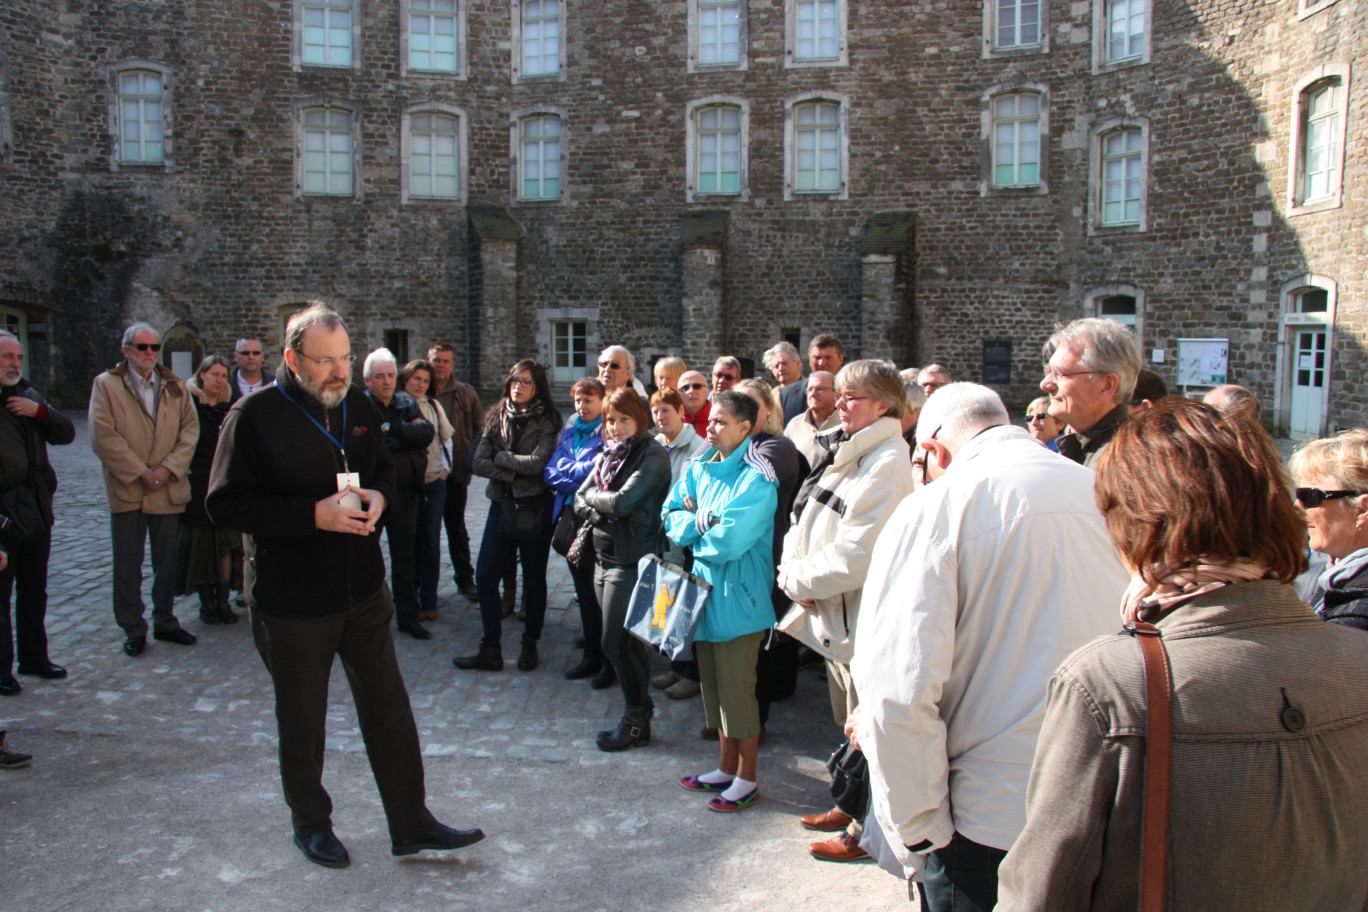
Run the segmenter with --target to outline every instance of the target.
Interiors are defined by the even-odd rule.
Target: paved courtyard
[[[550,606],[537,671],[494,674],[456,671],[450,656],[474,650],[480,632],[478,610],[456,592],[447,568],[430,642],[397,635],[396,645],[424,744],[429,805],[444,823],[485,828],[489,838],[466,851],[393,859],[344,676],[334,667],[325,781],[335,800],[334,829],[353,854],[351,868],[333,872],[306,863],[291,844],[288,812],[280,797],[271,683],[251,643],[248,624],[206,627],[199,622],[196,597],[177,599],[176,614],[201,641],[191,648],[153,641],[138,660],[125,657],[110,606],[109,514],[82,415],[74,445],[50,449],[59,478],[49,589],[51,657],[71,671],[65,682],[22,677],[23,694],[0,700],[0,722],[15,748],[37,756],[30,769],[0,772],[0,907],[9,910],[227,910],[311,909],[636,910],[906,908],[906,887],[869,864],[833,865],[810,860],[796,816],[829,806],[823,762],[838,739],[822,681],[811,672],[800,674],[799,694],[774,706],[760,761],[761,804],[742,814],[716,814],[674,784],[679,776],[716,767],[716,745],[699,740],[700,700],[672,701],[659,692],[651,746],[611,756],[595,749],[593,734],[616,723],[621,695],[564,679],[562,672],[577,660],[578,611],[563,560],[551,555]],[[468,524],[477,543],[484,519],[483,481],[472,486]],[[505,657],[516,658],[520,624],[504,627]]]

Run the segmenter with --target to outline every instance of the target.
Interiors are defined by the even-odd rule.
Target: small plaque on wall
[[[983,383],[988,384],[1009,384],[1011,380],[1011,340],[983,340]]]

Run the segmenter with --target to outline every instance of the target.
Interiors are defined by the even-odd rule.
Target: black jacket
[[[229,405],[234,404],[244,396],[238,383],[239,372],[236,367],[230,372],[229,385]],[[274,378],[263,372],[263,385],[253,392],[267,388],[275,382]]]
[[[668,452],[648,434],[634,439],[607,492],[596,484],[594,472],[588,476],[575,495],[575,512],[593,525],[592,538],[598,561],[606,565],[635,567],[641,556],[657,551],[659,534],[662,523],[661,509],[670,488],[671,472]]]
[[[500,433],[484,432],[474,450],[471,462],[473,474],[491,479],[485,491],[490,500],[501,503],[506,485],[511,485],[513,496],[518,499],[551,493],[544,480],[544,470],[558,444],[562,428],[559,414],[551,408],[536,417],[518,422],[515,436],[511,443],[505,443]],[[502,400],[494,408],[503,408]]]
[[[1368,631],[1368,564],[1348,579],[1337,580],[1334,586],[1323,593],[1323,607],[1318,611],[1325,620],[1361,630]]]
[[[230,407],[230,402],[207,404],[194,386],[187,384],[192,389],[200,430],[195,449],[190,462],[189,477],[191,488],[191,497],[180,520],[182,526],[207,527],[212,525],[204,506],[215,452],[219,438],[221,427]]]
[[[435,427],[424,419],[416,401],[406,393],[399,391],[395,392],[388,405],[380,404],[367,390],[365,395],[380,414],[385,444],[395,461],[395,485],[398,492],[421,492],[427,463],[426,451],[435,433]]]
[[[347,467],[360,475],[361,488],[378,490],[389,504],[395,498],[394,465],[381,433],[379,415],[361,389],[351,386],[343,404],[326,412],[282,364],[276,375],[280,389],[263,389],[236,402],[223,423],[205,505],[214,524],[246,533],[246,584],[256,608],[274,617],[314,617],[344,612],[379,591],[386,574],[377,533],[367,536],[319,531],[315,524],[315,503],[337,492],[337,474],[345,470],[336,435],[340,426],[344,433]],[[331,431],[331,442],[304,412]]]
[[[794,417],[803,413],[807,408],[806,392],[807,384],[806,377],[780,388],[780,400],[783,410],[783,421],[785,428]]]
[[[52,497],[57,485],[56,475],[49,462],[46,444],[64,445],[72,442],[76,433],[70,418],[47,406],[43,396],[22,378],[15,386],[0,389],[0,494],[25,485],[32,490],[44,523],[50,528],[53,523]],[[3,407],[7,400],[16,396],[39,403],[41,419],[16,417]]]

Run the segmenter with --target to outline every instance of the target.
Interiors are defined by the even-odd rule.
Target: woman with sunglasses
[[[1329,564],[1315,580],[1307,600],[1324,620],[1368,631],[1368,495],[1368,429],[1351,429],[1333,437],[1304,444],[1294,452],[1289,464],[1296,487],[1294,496],[1304,511],[1311,549],[1327,556]]]
[[[1034,400],[1028,405],[1025,417],[1029,434],[1043,443],[1053,452],[1059,452],[1058,438],[1065,431],[1066,423],[1048,414],[1049,397],[1043,396]]]
[[[477,561],[476,578],[484,634],[476,654],[455,657],[452,664],[463,670],[502,671],[501,627],[502,613],[499,585],[509,553],[516,549],[521,558],[526,621],[517,668],[529,672],[538,666],[537,642],[543,626],[547,599],[546,571],[550,547],[551,492],[543,478],[544,469],[556,449],[563,421],[554,404],[544,367],[533,359],[523,359],[514,364],[505,382],[503,395],[486,415],[483,434],[473,459],[472,473],[489,479],[486,493],[491,502]],[[539,534],[514,540],[500,533],[502,511],[514,509],[534,507],[539,500],[545,508],[546,523]]]

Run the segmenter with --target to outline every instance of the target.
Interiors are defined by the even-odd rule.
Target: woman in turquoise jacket
[[[714,393],[707,434],[711,448],[695,460],[671,491],[662,509],[665,531],[670,540],[693,551],[693,572],[712,585],[695,637],[695,652],[700,671],[706,726],[720,728],[720,766],[712,772],[680,779],[681,786],[691,791],[718,793],[707,804],[712,811],[739,811],[757,802],[756,765],[760,732],[759,709],[755,694],[757,656],[766,631],[775,624],[770,594],[775,574],[771,549],[778,485],[773,468],[752,450],[749,437],[759,412],[755,401],[743,393],[728,391]]]

